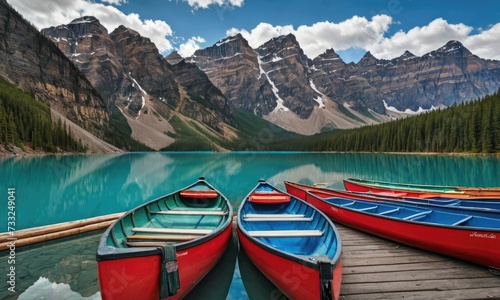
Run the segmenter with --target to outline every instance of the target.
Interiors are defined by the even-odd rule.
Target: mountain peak
[[[464,48],[463,44],[459,41],[455,40],[451,40],[444,46],[447,47],[459,47]]]
[[[248,43],[246,39],[239,33],[237,33],[237,34],[233,36],[229,36],[217,42],[214,46],[219,47],[225,44],[230,43],[243,43],[248,45]]]
[[[431,55],[443,55],[452,54],[456,56],[461,56],[463,57],[468,56],[473,54],[460,42],[455,40],[448,41],[445,45],[438,49],[429,53]]]
[[[96,17],[92,16],[85,16],[75,19],[68,24],[75,24],[92,23],[98,23],[100,24],[99,20]]]
[[[401,57],[402,57],[406,58],[415,57],[415,55],[409,51],[407,50],[406,50]]]
[[[367,51],[365,54],[358,63],[358,65],[366,65],[375,64],[377,62],[377,58],[376,58],[372,55],[370,51]]]
[[[418,57],[409,51],[407,49],[401,56],[394,59],[392,60],[398,61],[402,60],[404,61],[412,59]]]
[[[185,59],[176,51],[174,51],[171,53],[165,58],[169,64],[173,65],[177,64],[183,60]]]
[[[329,48],[331,49],[327,49],[324,53],[317,56],[323,59],[340,59],[340,56],[335,52],[333,48]]]
[[[127,33],[132,36],[140,36],[140,34],[138,32],[123,25],[119,25],[111,34],[112,35],[117,35]]]

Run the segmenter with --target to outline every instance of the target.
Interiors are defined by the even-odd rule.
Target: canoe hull
[[[384,182],[380,181],[355,179],[351,178],[343,181],[345,189],[352,192],[356,192],[393,195],[397,196],[421,198],[457,198],[461,199],[476,198],[500,198],[500,188],[482,188],[460,187],[437,186],[429,185],[424,185],[404,184]]]
[[[261,179],[257,186],[247,195],[240,205],[237,217],[239,244],[250,260],[266,277],[290,299],[339,299],[342,271],[340,235],[330,219],[308,203],[281,191]],[[252,201],[256,195],[262,196],[266,194],[274,196],[264,201]],[[284,202],[274,195],[286,196],[288,201]]]
[[[98,278],[101,289],[101,295],[103,300],[125,299],[159,299],[160,279],[160,267],[161,255],[154,255],[124,258],[111,260],[104,260],[98,261]],[[187,295],[194,287],[213,267],[218,261],[224,252],[230,240],[232,230],[232,226],[229,226],[218,235],[208,241],[190,248],[177,251],[177,260],[181,285],[176,295],[164,299],[180,299]]]
[[[479,213],[483,212],[485,217],[491,217],[496,218],[500,212],[500,201],[488,201],[489,199],[466,199],[433,199],[413,198],[391,195],[375,194],[371,193],[367,194],[335,190],[326,188],[309,186],[291,182],[285,181],[285,185],[287,192],[301,199],[305,199],[306,190],[307,191],[321,198],[326,198],[337,197],[355,200],[378,201],[390,202],[395,201],[406,204],[421,206],[438,207],[449,208],[461,210],[477,211]]]
[[[473,230],[461,228],[454,228],[446,226],[434,226],[421,223],[415,223],[389,218],[380,217],[360,212],[347,209],[331,204],[308,193],[305,196],[305,200],[320,210],[333,220],[353,228],[404,244],[469,261],[475,263],[499,269],[500,265],[500,232],[496,231],[489,231]]]
[[[320,278],[319,271],[270,252],[256,244],[239,230],[238,232],[239,243],[249,258],[268,279],[274,284],[279,287],[282,292],[290,299],[317,299],[320,294]],[[342,273],[342,262],[340,259],[333,270],[332,285],[332,291],[333,299],[339,299]]]

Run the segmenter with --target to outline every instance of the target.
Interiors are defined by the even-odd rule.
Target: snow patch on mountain
[[[309,81],[310,85],[313,90],[314,91],[320,95],[321,97],[314,98],[314,99],[318,104],[320,109],[321,108],[325,107],[323,100],[324,100],[326,96],[318,90],[316,86],[313,81],[313,79],[310,79]]]
[[[414,111],[408,108],[404,111],[401,111],[396,108],[393,106],[389,106],[386,102],[384,99],[383,102],[384,106],[387,111],[391,111],[400,114],[415,115],[430,111],[436,110],[439,108],[432,105],[430,109],[424,109],[421,107],[416,111]]]
[[[284,101],[279,95],[279,90],[276,86],[275,84],[270,78],[268,74],[270,72],[264,72],[266,71],[262,68],[263,60],[262,62],[262,58],[259,54],[258,56],[259,74],[258,79],[260,79],[262,75],[266,76],[267,80],[270,84],[273,92],[275,96],[277,99],[277,105],[273,111],[272,113],[280,110],[284,111],[288,111],[289,109],[288,108],[284,106]]]
[[[146,97],[143,97],[148,95],[145,90],[141,87],[137,81],[132,77],[130,71],[129,73],[129,77],[133,82],[132,86],[135,87],[136,85],[141,92],[142,96],[141,95],[142,101],[141,107],[136,118],[135,119],[137,120],[141,114],[142,109],[144,108],[146,103],[145,98]]]

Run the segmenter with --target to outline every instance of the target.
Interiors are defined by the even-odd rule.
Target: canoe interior
[[[265,236],[256,236],[255,239],[269,246],[295,255],[314,256],[328,256],[330,260],[336,256],[338,242],[335,240],[338,238],[328,221],[312,207],[299,200],[293,198],[288,203],[253,203],[247,200],[241,208],[239,216],[239,226],[249,233],[256,232],[272,232],[283,232],[298,231],[299,236]],[[261,185],[256,188],[255,192],[259,193],[275,191],[270,185]],[[258,220],[252,220],[251,216],[255,217]]]
[[[437,205],[454,207],[473,208],[477,208],[495,210],[500,213],[500,201],[488,201],[485,198],[484,201],[479,200],[467,200],[448,198],[432,199],[410,198],[402,198],[403,201],[417,203]]]
[[[455,194],[459,195],[462,194],[478,196],[496,196],[500,197],[500,188],[496,187],[490,187],[486,188],[480,187],[468,187],[452,186],[430,185],[419,184],[401,183],[387,182],[381,181],[360,179],[354,178],[349,178],[344,181],[349,183],[388,189],[396,191],[400,190],[403,191],[430,192],[434,193]]]
[[[175,193],[151,202],[128,213],[113,226],[106,242],[107,246],[119,248],[125,248],[139,246],[154,246],[159,244],[170,243],[176,244],[196,239],[206,235],[223,225],[231,217],[228,213],[229,208],[224,198],[219,194],[215,197],[208,193],[206,198],[189,195],[185,197],[179,193]],[[189,188],[190,191],[209,191],[211,188],[201,182]]]
[[[421,204],[449,207],[462,208],[490,212],[500,213],[500,202],[490,198],[490,199],[477,198],[473,200],[469,200],[452,198],[441,198],[439,197],[426,199],[413,197],[406,197],[392,193],[369,193],[344,191],[318,187],[308,186],[290,182],[285,182],[286,189],[297,189],[310,192],[321,198],[335,197],[346,198],[356,200],[366,200],[371,201],[375,200],[380,201],[402,201],[402,203]]]
[[[437,225],[469,227],[491,229],[500,229],[500,220],[498,219],[479,216],[472,213],[452,213],[434,208],[413,206],[401,204],[392,204],[379,202],[358,200],[354,200],[336,197],[322,199],[327,202],[341,207],[358,211],[408,221],[415,221]]]

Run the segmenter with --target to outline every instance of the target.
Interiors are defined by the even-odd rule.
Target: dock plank
[[[500,277],[489,272],[486,267],[473,264],[457,259],[404,245],[352,229],[342,225],[336,224],[342,239],[343,251],[343,274],[341,290],[341,300],[371,299],[471,299],[500,299]]]
[[[368,299],[375,300],[409,299],[415,300],[420,299],[445,300],[456,299],[499,299],[499,287],[493,288],[465,289],[458,290],[440,291],[439,292],[433,291],[406,291],[389,293],[365,294],[361,294],[345,296],[341,296],[341,300],[364,300]]]

